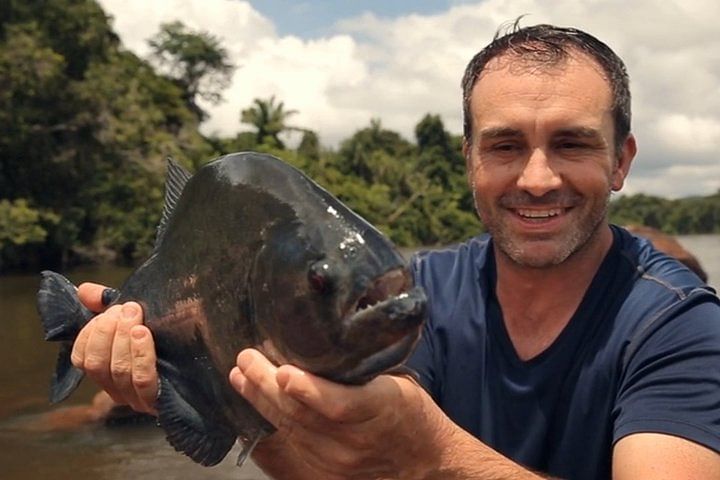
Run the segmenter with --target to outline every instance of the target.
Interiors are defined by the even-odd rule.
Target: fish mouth
[[[427,301],[424,291],[418,287],[414,287],[410,273],[404,268],[398,268],[389,271],[375,279],[349,310],[343,322],[344,326],[341,341],[344,350],[356,352],[352,365],[338,373],[330,375],[331,379],[345,383],[364,383],[380,373],[400,364],[409,356],[420,337],[421,328],[425,318]]]
[[[328,378],[334,381],[347,384],[363,384],[380,374],[400,365],[405,361],[413,350],[420,337],[420,326],[418,326],[416,331],[408,333],[395,342],[381,350],[374,353],[360,360],[355,367],[341,373],[328,375]]]

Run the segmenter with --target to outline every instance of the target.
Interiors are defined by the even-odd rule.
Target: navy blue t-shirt
[[[484,235],[454,248],[420,254],[412,260],[416,283],[425,288],[429,301],[430,315],[419,344],[407,365],[418,373],[422,384],[453,421],[493,448],[526,467],[563,478],[610,479],[612,445],[623,436],[639,432],[661,432],[684,437],[720,452],[720,305],[710,289],[680,263],[654,250],[647,241],[633,237],[623,229],[613,227],[615,240],[569,324],[546,350],[528,361],[520,360],[509,338],[495,294],[495,265],[491,239]]]

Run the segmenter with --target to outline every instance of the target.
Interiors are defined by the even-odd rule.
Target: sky
[[[218,38],[238,67],[220,105],[202,105],[210,115],[201,128],[207,134],[231,135],[251,127],[239,123],[239,113],[257,98],[267,99],[273,96],[298,113],[289,119],[293,125],[315,129],[324,145],[334,147],[378,117],[386,127],[414,142],[413,129],[426,113],[439,114],[450,133],[461,134],[461,102],[460,79],[468,60],[491,40],[498,27],[524,14],[523,25],[545,23],[582,28],[607,43],[625,60],[630,77],[633,100],[633,128],[640,149],[623,192],[628,194],[643,193],[672,198],[712,194],[720,189],[720,4],[717,0],[488,0],[379,0],[349,1],[327,0],[302,1],[270,0],[99,0],[126,48],[147,59],[149,51],[146,40],[158,32],[160,24],[178,20],[194,31],[205,31]]]

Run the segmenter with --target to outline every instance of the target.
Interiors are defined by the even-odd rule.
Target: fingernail
[[[107,288],[103,290],[101,297],[101,302],[104,306],[108,306],[112,303],[118,298],[120,294],[119,290],[112,288]]]
[[[135,304],[129,303],[131,304],[124,304],[122,307],[122,313],[124,318],[131,319],[137,316],[138,312],[137,313],[137,308]]]
[[[241,351],[237,358],[237,366],[243,371],[247,370],[253,362],[254,358],[250,352],[246,351]]]

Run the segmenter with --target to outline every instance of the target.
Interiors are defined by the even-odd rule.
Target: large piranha
[[[224,458],[237,439],[243,444],[240,465],[258,441],[273,431],[273,427],[229,385],[228,375],[240,350],[249,347],[257,348],[276,364],[290,363],[329,379],[348,384],[361,384],[403,363],[418,340],[426,309],[424,292],[414,285],[401,255],[381,233],[297,169],[270,155],[247,152],[224,156],[205,165],[193,176],[170,160],[167,175],[165,204],[153,253],[123,284],[115,302],[137,301],[143,308],[145,325],[152,331],[156,346],[160,391],[156,404],[159,425],[165,430],[169,443],[202,465],[214,465]],[[94,315],[79,302],[75,287],[63,276],[45,270],[38,294],[38,308],[48,341],[63,342],[51,388],[51,402],[65,399],[76,387],[84,374],[70,364],[70,352],[77,333]]]

